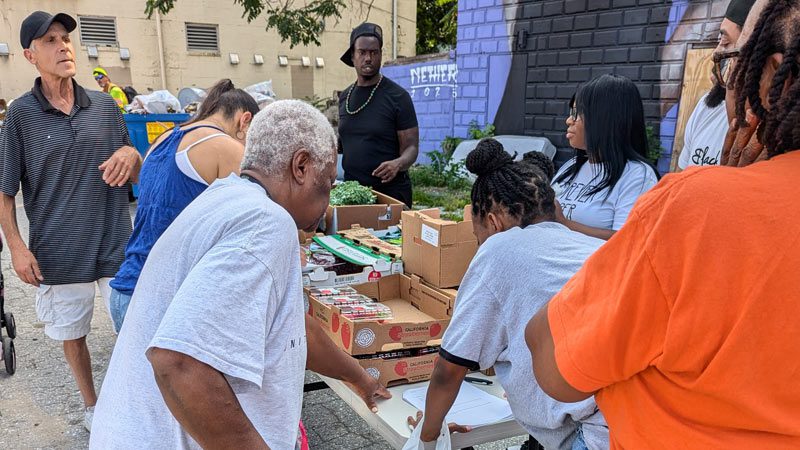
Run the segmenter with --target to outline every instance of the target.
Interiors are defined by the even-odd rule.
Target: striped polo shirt
[[[131,143],[123,117],[115,101],[103,92],[85,90],[73,80],[75,101],[69,116],[52,106],[42,93],[41,79],[37,78],[32,90],[15,100],[9,108],[4,128],[0,133],[0,193],[15,197],[21,184],[25,211],[29,220],[29,248],[37,259],[46,285],[90,282],[106,277],[113,277],[124,258],[124,249],[131,232],[131,221],[128,206],[128,187],[110,187],[102,179],[103,173],[97,168],[119,148]]]

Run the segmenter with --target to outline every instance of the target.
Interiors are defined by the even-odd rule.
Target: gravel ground
[[[87,449],[89,435],[83,428],[83,407],[81,398],[63,356],[61,345],[45,336],[42,324],[37,321],[34,306],[35,288],[25,284],[18,279],[11,266],[8,250],[3,248],[0,265],[5,279],[5,308],[15,314],[18,337],[14,340],[17,356],[17,373],[10,377],[0,368],[0,449]],[[311,448],[328,450],[347,449],[387,449],[391,447],[342,401],[329,390],[305,393],[303,407],[303,420],[308,430]],[[100,387],[115,340],[111,322],[102,299],[99,295],[95,300],[95,311],[88,343],[91,354],[96,386]],[[521,437],[510,440],[479,446],[477,450],[494,450],[521,443]],[[18,219],[23,236],[27,236],[28,224],[22,209],[18,205]],[[318,381],[315,374],[307,372],[307,381]],[[17,204],[21,206],[21,198],[17,197]]]

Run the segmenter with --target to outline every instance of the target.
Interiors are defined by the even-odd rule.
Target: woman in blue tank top
[[[116,333],[120,331],[126,311],[144,263],[155,242],[186,206],[217,179],[226,177],[233,172],[237,173],[243,156],[246,133],[252,118],[259,110],[258,105],[250,94],[235,88],[230,79],[220,81],[213,86],[193,119],[164,133],[151,147],[144,159],[139,177],[139,196],[132,234],[126,248],[125,259],[115,277],[111,282],[110,310]]]

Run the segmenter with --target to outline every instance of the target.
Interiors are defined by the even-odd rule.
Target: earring
[[[235,135],[236,139],[240,140],[244,140],[246,136],[246,134],[240,130],[238,131],[237,131]],[[241,133],[241,137],[240,135]]]

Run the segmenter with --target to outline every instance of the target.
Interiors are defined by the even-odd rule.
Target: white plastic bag
[[[139,113],[143,112],[151,114],[182,113],[184,112],[178,99],[168,91],[164,90],[160,90],[146,95],[139,95],[134,98],[131,107],[131,112]]]
[[[425,450],[430,449],[441,450],[451,450],[451,444],[449,430],[447,424],[443,421],[439,436],[438,437],[434,447],[430,446],[433,443],[429,443],[426,449],[426,445],[420,440],[423,422],[424,418],[423,417],[417,425],[402,450]]]
[[[244,90],[250,94],[256,101],[260,109],[262,109],[269,104],[275,101],[277,97],[272,87],[272,79],[267,81],[262,82],[246,87]]]

